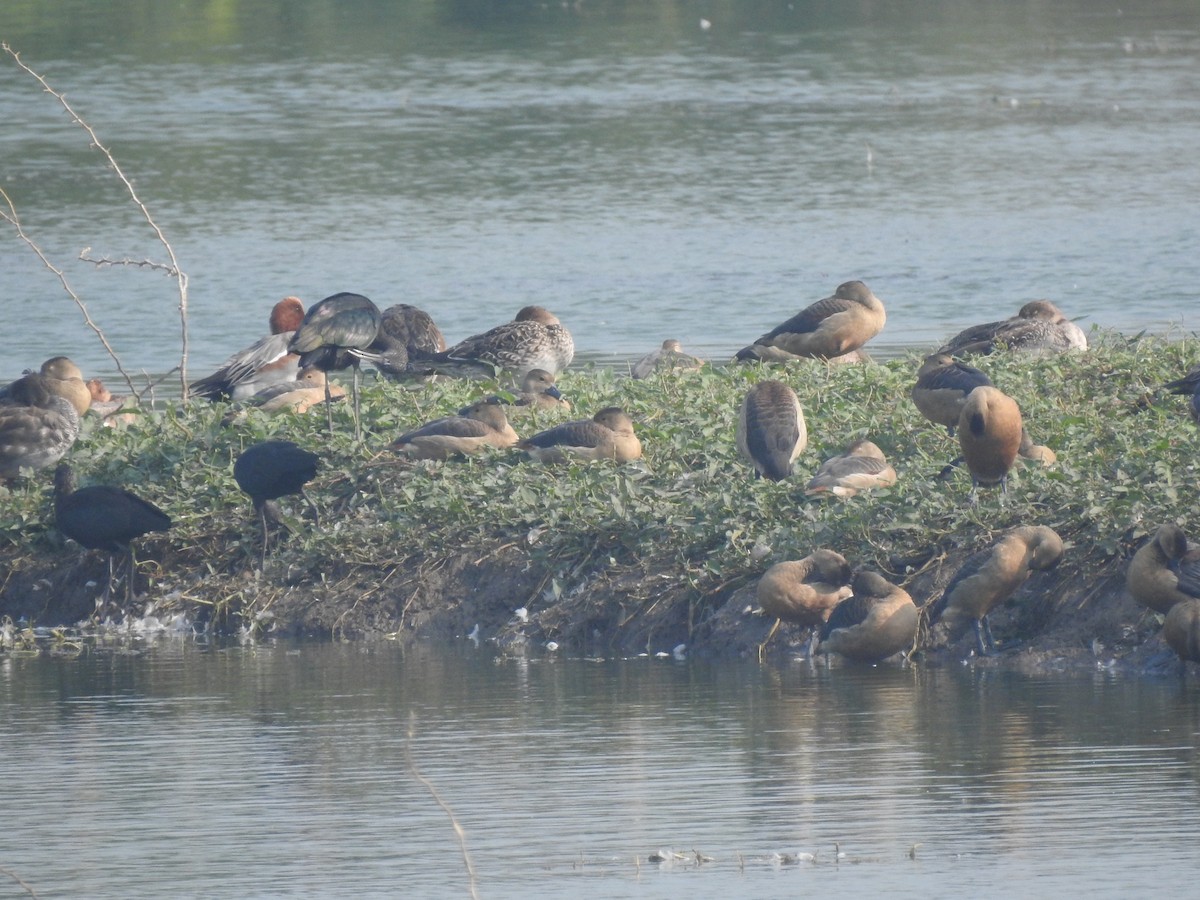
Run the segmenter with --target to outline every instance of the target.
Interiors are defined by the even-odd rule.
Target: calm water
[[[0,771],[7,789],[0,862],[44,896],[468,896],[467,876],[448,818],[413,775],[414,764],[461,821],[482,897],[569,896],[633,897],[850,895],[1127,896],[1196,882],[1195,828],[1198,809],[1200,690],[1174,680],[1127,682],[1089,676],[1040,680],[962,670],[861,669],[641,660],[494,659],[486,650],[404,651],[395,646],[310,644],[212,648],[188,641],[159,642],[135,654],[101,649],[74,660],[0,657]],[[704,863],[651,864],[648,854],[664,848],[713,858]],[[815,853],[815,862],[781,864],[780,854]]]
[[[694,349],[721,359],[848,277],[867,279],[890,307],[882,349],[931,343],[969,323],[1012,313],[1025,300],[1049,296],[1082,321],[1126,330],[1196,328],[1200,115],[1200,7],[1190,0],[1154,0],[1132,4],[1082,2],[858,4],[583,0],[576,4],[504,2],[114,2],[101,17],[86,0],[6,0],[0,7],[0,35],[70,98],[128,170],[191,277],[192,374],[200,374],[263,333],[268,305],[290,292],[311,302],[337,290],[360,290],[384,305],[407,300],[430,310],[452,341],[504,320],[528,301],[548,305],[572,328],[585,358],[614,361],[646,350],[672,334]],[[110,257],[163,258],[162,250],[86,138],[38,86],[6,58],[0,66],[0,179],[31,234],[66,272],[131,370],[165,371],[180,355],[174,288],[162,275],[74,262],[83,246]],[[9,346],[3,378],[64,350],[101,375],[113,368],[56,281],[5,227],[0,246],[0,294]]]

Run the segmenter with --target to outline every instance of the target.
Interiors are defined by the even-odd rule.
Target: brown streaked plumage
[[[22,468],[36,470],[47,467],[59,461],[72,446],[79,432],[79,417],[74,406],[59,394],[48,394],[41,398],[42,406],[0,406],[0,480],[15,479]]]
[[[878,662],[911,647],[917,633],[919,614],[909,594],[901,588],[892,584],[876,571],[863,570],[856,573],[852,581],[852,595],[837,605],[822,628],[817,653],[835,653],[852,660],[864,662]]]
[[[507,419],[502,405],[489,399],[479,401],[459,411],[457,415],[434,420],[397,438],[391,445],[393,450],[411,458],[441,460],[478,453],[488,448],[504,449],[516,445],[518,438]]]
[[[846,451],[823,462],[815,475],[806,486],[806,494],[828,493],[841,497],[852,497],[861,490],[890,486],[896,482],[897,476],[893,467],[888,463],[882,450],[870,440],[855,440],[847,447]]]
[[[988,619],[989,612],[1017,591],[1033,571],[1045,571],[1060,563],[1064,551],[1063,542],[1054,530],[1045,526],[1019,526],[1006,531],[995,544],[970,556],[951,579],[942,595],[929,608],[929,623],[944,621],[952,639],[957,639],[969,624],[974,626],[979,655],[987,655],[995,649]]]
[[[1160,614],[1166,614],[1176,605],[1186,600],[1200,598],[1200,547],[1190,545],[1184,531],[1175,523],[1167,523],[1160,526],[1153,537],[1139,548],[1128,565],[1126,584],[1130,593],[1138,603]]]
[[[431,358],[434,369],[447,375],[473,377],[493,377],[500,370],[508,371],[519,377],[538,367],[555,375],[570,365],[574,356],[574,343],[570,333],[552,313],[540,306],[526,306],[520,310],[514,320],[468,338]]]
[[[1183,662],[1200,662],[1200,599],[1187,599],[1175,604],[1166,615],[1163,626],[1162,635],[1165,641]]]
[[[737,447],[742,456],[753,465],[757,476],[779,481],[790,476],[794,462],[807,445],[807,430],[802,408],[794,391],[781,381],[765,380],[751,388],[742,403],[736,434]]]
[[[953,435],[958,424],[962,408],[968,396],[976,387],[993,385],[985,373],[974,367],[961,363],[945,352],[928,355],[918,371],[917,380],[911,392],[911,398],[923,416],[932,422],[947,427],[949,434]]]
[[[1066,317],[1056,305],[1046,299],[1028,302],[1010,319],[973,326],[961,332],[945,344],[938,352],[954,355],[973,354],[987,355],[1000,348],[1021,352],[1046,354],[1087,349],[1087,339],[1083,331]]]
[[[635,379],[643,379],[658,371],[682,372],[699,370],[705,365],[703,360],[683,352],[680,341],[676,339],[663,340],[662,346],[643,357],[631,367],[630,375]]]
[[[850,595],[851,569],[844,557],[833,550],[819,549],[803,559],[778,563],[770,567],[760,579],[757,588],[757,601],[767,615],[804,626],[812,626],[824,623],[838,603]]]
[[[626,462],[639,458],[642,452],[641,444],[634,432],[631,418],[620,407],[606,407],[595,414],[592,419],[571,421],[540,432],[517,444],[519,448],[542,463],[560,463],[578,460],[612,459],[618,462]]]
[[[1004,490],[1008,473],[1014,462],[1020,445],[1023,426],[1020,410],[1015,401],[993,386],[976,387],[968,396],[959,415],[958,435],[962,454],[971,474],[973,486],[972,496],[976,487],[1000,485]]]
[[[773,347],[794,355],[829,360],[858,350],[882,330],[886,321],[886,313],[882,303],[862,281],[851,281],[839,285],[832,296],[817,301],[755,341],[753,346],[742,352],[757,357],[753,347],[760,346]]]
[[[237,401],[246,399],[271,385],[292,380],[297,378],[299,355],[289,351],[289,344],[295,331],[303,321],[305,313],[303,304],[297,297],[287,296],[275,304],[269,317],[270,335],[233,354],[212,374],[192,383],[188,388],[191,393],[209,400],[229,399]]]

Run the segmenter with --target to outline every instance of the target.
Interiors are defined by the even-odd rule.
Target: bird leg
[[[974,628],[978,653],[980,657],[989,656],[995,652],[995,643],[990,628],[990,624],[986,615],[981,618],[974,621]]]
[[[307,493],[302,485],[299,492],[303,499],[307,502],[313,513],[315,525],[319,525],[319,510],[315,503]]]
[[[259,509],[262,532],[262,542],[260,556],[260,564],[259,569],[261,573],[264,570],[268,544],[268,531],[267,512],[265,502]]]
[[[362,434],[360,414],[360,400],[359,396],[360,374],[360,366],[358,358],[354,358],[352,365],[353,371],[353,396],[355,431],[355,443],[361,443],[362,439]]]
[[[758,645],[758,658],[761,663],[766,647],[779,629],[782,621],[780,618],[776,618],[775,622],[765,639]]]
[[[332,418],[332,409],[330,387],[328,377],[326,377],[324,389],[327,418],[328,431],[331,435],[333,431]]]

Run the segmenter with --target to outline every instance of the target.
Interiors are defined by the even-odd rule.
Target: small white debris
[[[477,622],[467,636],[467,639],[472,641],[477,647],[480,641],[480,626]]]
[[[528,623],[529,612],[526,607],[522,607],[515,610],[514,613],[519,622],[523,624]]]
[[[557,651],[559,648],[559,644],[552,640],[547,642],[545,646],[548,651],[553,652]]]
[[[701,18],[699,24],[702,31],[706,31],[710,30],[712,26],[712,22],[704,18]]]
[[[772,551],[771,546],[762,541],[756,541],[750,552],[750,556],[753,561],[757,562],[762,560],[769,556]]]
[[[677,660],[684,660],[686,656],[687,647],[685,643],[681,643],[672,648],[672,656]]]

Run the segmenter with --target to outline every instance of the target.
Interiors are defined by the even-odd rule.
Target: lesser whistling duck
[[[829,360],[858,350],[882,330],[886,320],[884,305],[862,281],[851,281],[839,285],[832,296],[817,301],[755,341],[753,346],[743,351],[758,357],[753,348],[757,346],[775,347],[793,355]]]
[[[1045,526],[1019,526],[1009,530],[992,546],[970,556],[951,579],[942,595],[929,609],[929,623],[945,622],[952,639],[957,639],[970,623],[974,626],[979,655],[987,655],[996,648],[988,620],[988,612],[1016,592],[1033,571],[1047,570],[1057,565],[1063,556],[1063,542],[1054,530]]]
[[[125,554],[129,561],[126,596],[127,601],[133,597],[133,580],[136,572],[132,541],[146,533],[167,531],[171,526],[171,519],[155,505],[124,489],[106,485],[92,485],[77,490],[73,471],[67,464],[60,464],[55,473],[55,522],[60,532],[90,550],[100,550],[108,554],[108,582],[103,595],[106,601],[111,594],[114,577],[114,558],[116,554]]]
[[[878,572],[862,570],[855,574],[851,584],[853,594],[835,607],[821,631],[817,653],[835,653],[852,660],[864,662],[878,662],[911,647],[917,633],[919,614],[910,596],[904,589],[890,583]]]
[[[411,458],[443,460],[456,456],[478,453],[489,447],[500,449],[511,447],[517,443],[518,437],[506,418],[502,405],[489,399],[480,401],[459,411],[457,415],[434,420],[397,438],[391,445],[393,450]]]
[[[502,369],[522,378],[529,370],[539,368],[556,375],[570,364],[574,357],[574,343],[570,333],[552,313],[540,306],[526,306],[520,310],[514,320],[495,327],[486,332],[469,337],[432,358],[433,369],[445,374],[472,377],[493,377]]]
[[[270,334],[244,349],[233,354],[212,374],[192,383],[188,388],[191,393],[209,400],[230,399],[236,401],[245,399],[273,384],[293,380],[297,377],[299,356],[288,349],[292,337],[303,321],[305,312],[302,302],[296,297],[289,295],[275,304],[269,318]]]
[[[658,371],[683,372],[700,370],[704,364],[703,360],[683,352],[680,341],[676,339],[665,339],[660,347],[640,359],[631,367],[630,374],[633,379],[644,379]]]
[[[1162,634],[1165,641],[1183,662],[1200,662],[1200,599],[1193,598],[1181,601],[1173,606],[1167,614],[1163,626]]]
[[[816,626],[824,623],[838,603],[850,596],[851,568],[843,556],[833,550],[819,549],[803,559],[777,563],[769,568],[759,580],[756,591],[758,603],[766,615],[774,617],[776,621],[763,643],[764,648],[783,620],[803,626]]]
[[[1187,600],[1200,598],[1200,547],[1190,545],[1184,531],[1174,523],[1167,523],[1160,526],[1151,540],[1142,545],[1134,555],[1127,569],[1127,589],[1138,603],[1160,614],[1166,614],[1177,604]]]
[[[958,434],[962,455],[972,476],[972,499],[977,487],[1000,485],[1003,491],[1006,487],[1007,475],[1015,460],[1021,441],[1023,426],[1020,410],[1016,402],[996,388],[988,386],[976,387],[968,396],[960,414]]]
[[[978,325],[964,330],[947,342],[938,352],[954,355],[973,354],[987,355],[999,348],[1028,353],[1048,354],[1087,349],[1086,334],[1065,316],[1057,306],[1048,300],[1036,300],[1025,304],[1014,317],[1006,320]]]
[[[779,381],[767,380],[759,383],[749,390],[741,406],[736,433],[737,448],[742,456],[754,466],[756,476],[778,481],[790,477],[794,462],[807,445],[807,429],[799,399],[789,386]]]
[[[923,416],[932,422],[946,427],[952,437],[958,424],[962,408],[968,395],[976,388],[982,386],[993,386],[990,378],[979,369],[958,361],[948,354],[936,353],[927,356],[918,371],[917,380],[911,392],[911,398]]]
[[[381,314],[377,306],[368,298],[359,294],[343,292],[325,298],[310,308],[292,338],[288,349],[300,355],[300,368],[317,368],[327,372],[349,367],[353,369],[352,395],[356,442],[362,440],[359,389],[360,359],[349,351],[368,349],[378,338],[381,322]],[[332,409],[328,401],[332,399],[326,382],[327,419],[328,429],[332,433]]]
[[[316,474],[320,460],[317,454],[303,449],[293,442],[284,440],[269,440],[248,447],[239,456],[234,465],[234,477],[240,488],[251,498],[262,525],[262,547],[260,557],[260,570],[265,564],[268,536],[268,521],[286,527],[282,514],[274,500],[292,494],[300,494],[317,515],[316,507],[303,488]]]
[[[1057,456],[1054,450],[1045,445],[1035,443],[1027,430],[1023,426],[1017,454],[1023,459],[1039,463],[1045,467],[1053,465],[1057,460]]]
[[[863,490],[893,485],[897,479],[896,471],[887,461],[883,451],[870,440],[856,440],[851,443],[844,452],[823,462],[814,476],[806,486],[806,493],[811,495],[825,493],[840,497],[850,497]]]
[[[620,407],[608,407],[598,411],[592,419],[568,422],[540,432],[518,443],[517,447],[542,463],[560,463],[575,460],[613,459],[619,462],[627,462],[639,458],[642,452],[641,443],[634,432],[631,418]]]

